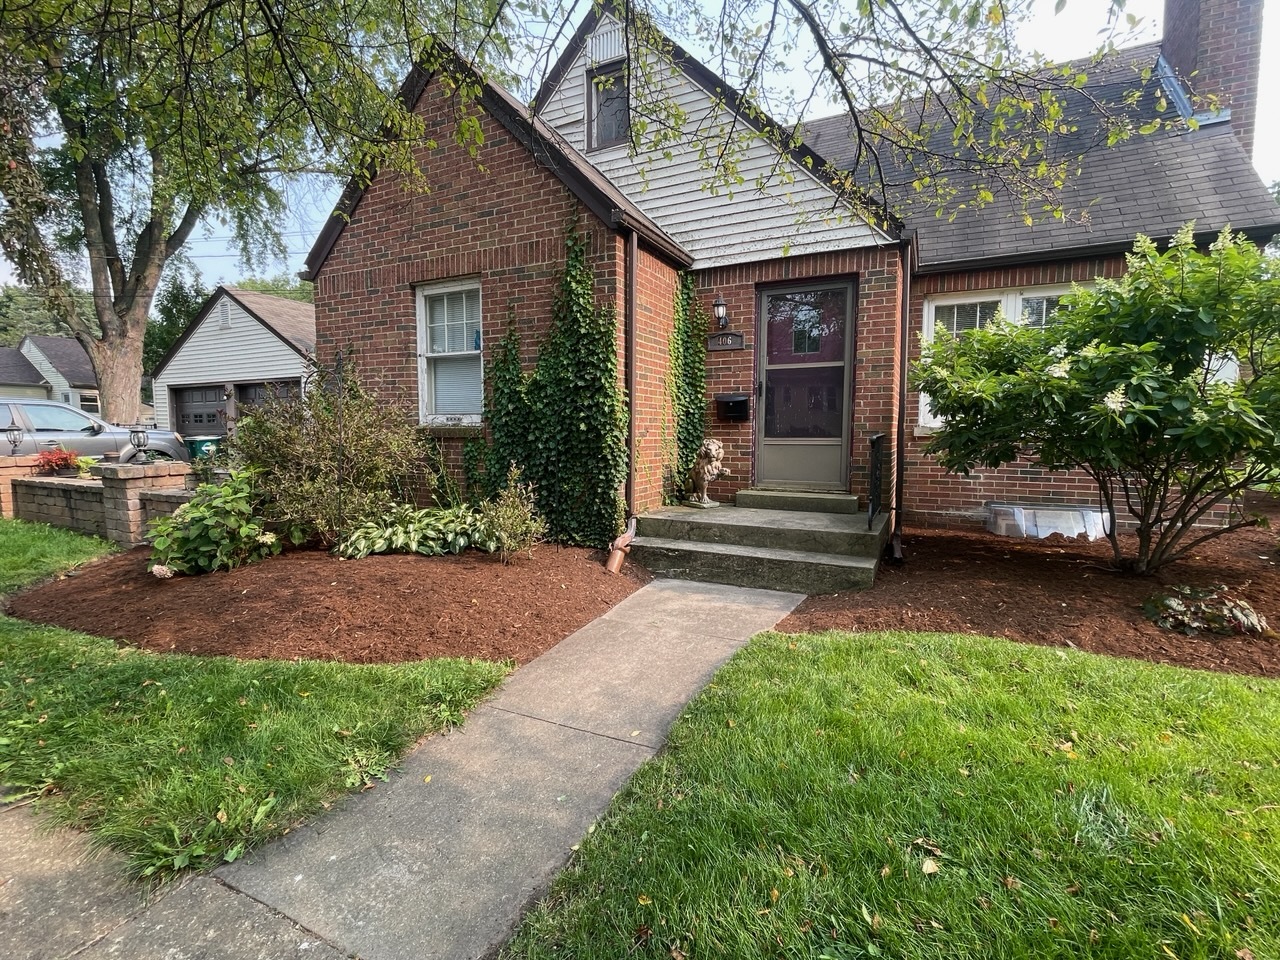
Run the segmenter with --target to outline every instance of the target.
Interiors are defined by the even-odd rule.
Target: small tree
[[[967,473],[976,467],[993,468],[1025,456],[1051,471],[1083,469],[1094,481],[1109,522],[1108,532],[1117,567],[1147,575],[1207,541],[1260,520],[1235,514],[1225,526],[1196,527],[1215,508],[1257,485],[1274,482],[1280,461],[1280,277],[1273,262],[1247,240],[1224,231],[1206,252],[1196,249],[1189,223],[1162,254],[1148,238],[1138,237],[1124,277],[1069,294],[1050,326],[1035,328],[1002,323],[955,338],[940,335],[913,370],[913,384],[927,394],[944,424],[927,448],[948,471]],[[1136,523],[1136,554],[1125,556],[1115,528],[1118,513]]]

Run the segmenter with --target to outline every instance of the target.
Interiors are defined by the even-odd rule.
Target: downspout
[[[630,229],[628,236],[626,259],[626,288],[624,331],[625,386],[627,395],[628,429],[627,444],[626,515],[632,518],[635,514],[636,432],[636,342],[638,235],[635,229]]]
[[[904,559],[903,543],[904,484],[906,468],[906,423],[909,362],[908,358],[910,315],[910,296],[914,231],[900,241],[900,272],[901,280],[900,311],[900,358],[897,427],[897,436],[895,448],[895,478],[894,523],[889,550],[890,559],[901,563]]]

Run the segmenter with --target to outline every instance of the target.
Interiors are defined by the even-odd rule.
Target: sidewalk
[[[800,595],[661,579],[648,585],[519,671],[457,731],[427,740],[390,780],[239,862],[188,883],[142,910],[135,893],[112,884],[109,863],[82,864],[62,887],[64,870],[28,867],[27,844],[10,841],[23,810],[0,811],[0,854],[0,918],[13,960],[120,957],[147,960],[310,958],[317,960],[354,956],[370,960],[463,960],[491,956],[511,936],[525,909],[541,896],[586,832],[637,767],[660,748],[673,720],[719,666],[753,634],[771,627],[799,603]],[[20,864],[6,862],[17,846],[25,848]]]

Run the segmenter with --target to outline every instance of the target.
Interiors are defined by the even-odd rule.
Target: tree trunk
[[[124,425],[137,423],[139,413],[143,347],[146,314],[142,311],[140,324],[134,316],[125,316],[123,335],[104,332],[101,340],[90,337],[78,337],[89,353],[97,377],[101,408],[101,416],[109,422]],[[139,313],[136,303],[131,313]]]

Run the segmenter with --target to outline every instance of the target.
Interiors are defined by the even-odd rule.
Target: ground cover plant
[[[229,861],[318,811],[344,789],[359,788],[379,779],[420,736],[453,724],[508,672],[504,664],[453,659],[381,666],[163,655],[117,647],[111,641],[0,617],[0,781],[22,794],[40,797],[39,806],[56,821],[88,829],[97,842],[123,852],[136,875],[152,876]]]
[[[666,751],[639,771],[543,903],[529,915],[506,957],[817,958],[1132,957],[1259,958],[1280,955],[1280,828],[1279,685],[1274,681],[1216,675],[972,637],[912,633],[788,635],[760,635],[722,670],[674,727]]]
[[[11,593],[20,587],[112,552],[115,548],[106,541],[42,524],[0,518],[0,595]]]

